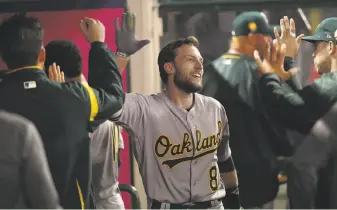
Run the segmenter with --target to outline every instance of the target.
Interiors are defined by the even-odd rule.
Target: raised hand
[[[298,68],[294,68],[288,71],[285,71],[283,65],[285,56],[287,49],[287,48],[286,44],[279,45],[275,39],[271,47],[269,43],[268,49],[265,50],[265,54],[263,57],[263,61],[262,61],[258,51],[256,49],[254,52],[254,57],[259,69],[262,74],[273,73],[277,74],[281,79],[282,80],[287,80],[289,79],[298,72]]]
[[[294,20],[291,17],[290,22],[287,16],[284,16],[280,21],[281,33],[281,37],[276,27],[274,27],[274,32],[277,43],[280,47],[283,43],[284,44],[286,45],[286,49],[285,56],[294,57],[297,55],[300,45],[300,43],[304,35],[302,34],[296,37],[296,28]]]
[[[115,40],[117,48],[117,55],[119,55],[125,57],[129,56],[135,53],[150,42],[149,40],[137,40],[135,37],[135,32],[136,18],[135,14],[130,12],[127,12],[122,14],[122,27],[120,27],[119,21],[118,17],[115,21],[115,32],[116,30]]]
[[[48,75],[49,79],[60,83],[64,83],[65,82],[64,73],[62,72],[61,71],[59,66],[54,63],[51,66],[50,64],[48,71]]]
[[[87,18],[87,17],[80,21],[80,27],[81,31],[85,38],[89,43],[92,43],[96,41],[103,42],[105,41],[105,28],[103,24],[98,20],[91,18]]]

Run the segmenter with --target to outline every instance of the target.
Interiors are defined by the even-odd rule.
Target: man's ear
[[[38,58],[38,63],[44,63],[46,59],[46,52],[44,47],[42,45],[40,51]]]
[[[173,63],[172,62],[168,62],[164,64],[164,68],[167,74],[170,75],[175,73],[175,69]]]
[[[329,54],[331,55],[335,54],[337,50],[336,47],[337,47],[335,42],[329,41]]]

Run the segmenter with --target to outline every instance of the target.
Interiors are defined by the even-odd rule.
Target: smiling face
[[[174,79],[173,80],[175,85],[180,89],[187,93],[192,93],[202,90],[202,78],[204,70],[203,69],[203,59],[197,47],[196,47],[191,44],[186,44],[176,49],[176,56],[174,60],[173,64],[175,71],[174,76],[173,74]]]

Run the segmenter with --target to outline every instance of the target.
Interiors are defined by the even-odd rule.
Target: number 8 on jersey
[[[214,192],[218,190],[218,171],[216,166],[212,166],[209,171],[210,187],[211,191]]]

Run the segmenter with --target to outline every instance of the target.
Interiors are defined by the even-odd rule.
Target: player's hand
[[[87,18],[87,17],[80,21],[80,27],[81,31],[85,38],[89,43],[92,43],[96,41],[103,42],[105,41],[105,26],[98,20],[91,18]]]
[[[61,71],[59,66],[54,63],[51,66],[50,64],[48,71],[48,75],[49,79],[60,83],[64,83],[65,82],[64,73],[62,72]]]
[[[271,47],[269,43],[267,49],[265,50],[265,54],[263,57],[263,61],[262,61],[258,51],[256,49],[254,52],[254,57],[257,64],[262,74],[273,73],[277,74],[281,79],[282,80],[287,80],[297,73],[298,69],[296,68],[290,69],[289,71],[285,71],[283,66],[285,55],[287,48],[286,44],[278,45],[276,41],[274,41]]]
[[[150,40],[137,40],[135,37],[135,31],[136,17],[134,13],[130,12],[127,12],[122,14],[122,26],[120,26],[119,22],[119,18],[115,19],[115,29],[116,33],[115,37],[115,41],[117,48],[117,55],[121,55],[124,57],[130,56],[138,51],[146,45],[150,43]]]
[[[284,18],[280,19],[281,35],[281,37],[276,27],[274,27],[274,32],[277,43],[280,46],[285,43],[287,50],[285,54],[285,55],[290,57],[294,57],[297,55],[300,45],[302,39],[304,35],[305,34],[302,34],[296,37],[296,28],[294,20],[291,17],[290,22],[287,16],[284,16]]]

